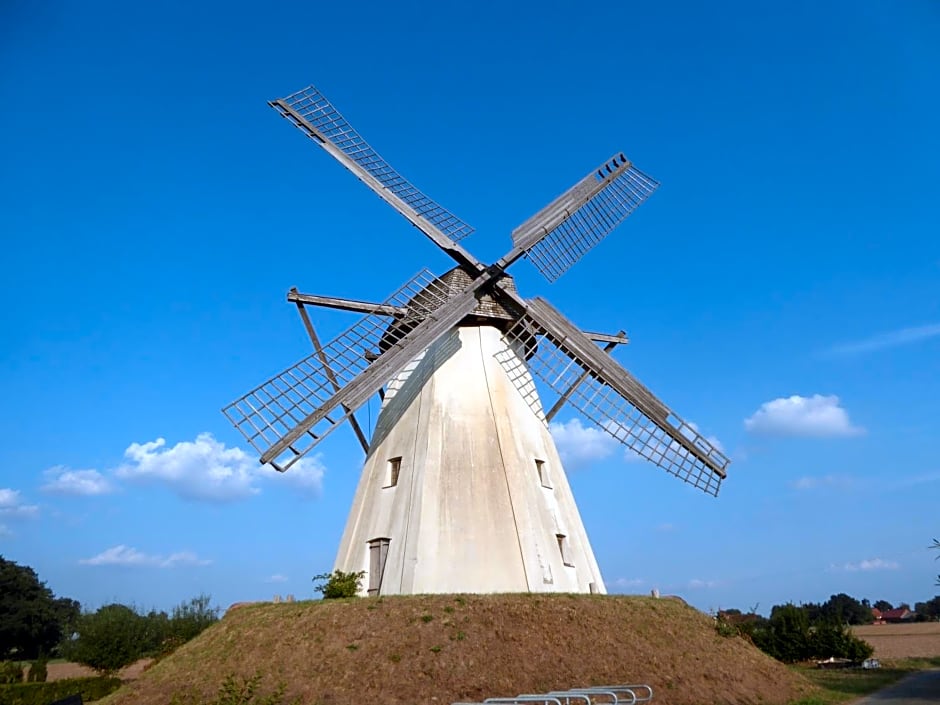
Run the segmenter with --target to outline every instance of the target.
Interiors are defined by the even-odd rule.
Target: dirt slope
[[[248,605],[231,610],[222,621],[107,699],[108,705],[152,705],[167,703],[174,694],[194,687],[206,694],[214,693],[224,676],[263,674],[263,693],[285,682],[288,696],[300,696],[302,703],[333,705],[372,702],[390,705],[447,704],[458,701],[594,684],[637,682],[653,685],[656,705],[745,704],[780,705],[813,691],[807,681],[739,638],[719,637],[710,618],[677,600],[613,596],[524,595],[440,595]]]

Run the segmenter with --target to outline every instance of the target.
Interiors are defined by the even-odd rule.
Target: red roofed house
[[[881,616],[884,621],[888,623],[899,623],[908,621],[913,618],[914,614],[911,610],[905,607],[900,607],[893,609],[884,611]]]

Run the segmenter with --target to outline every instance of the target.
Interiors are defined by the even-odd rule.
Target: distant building
[[[874,624],[897,623],[903,623],[912,621],[915,615],[909,608],[904,607],[900,607],[889,610],[882,611],[875,608],[872,609],[872,614],[874,618]]]

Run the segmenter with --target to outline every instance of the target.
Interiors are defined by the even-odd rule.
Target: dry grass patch
[[[388,705],[451,702],[592,684],[642,682],[653,685],[657,705],[697,705],[701,703],[782,705],[816,691],[803,677],[773,660],[742,639],[718,636],[711,618],[679,602],[640,597],[569,595],[434,595],[247,605],[231,611],[224,619],[107,699],[108,705],[157,705],[193,687],[209,697],[228,674],[241,678],[261,673],[266,690],[285,683],[287,699],[298,697],[302,703],[342,704],[378,701]]]
[[[53,681],[73,678],[90,677],[99,675],[94,669],[74,662],[54,661],[47,664],[47,681]],[[147,658],[138,661],[120,670],[116,675],[122,680],[132,680],[138,678],[154,659]]]

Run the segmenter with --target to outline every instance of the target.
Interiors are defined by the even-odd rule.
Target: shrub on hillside
[[[45,705],[65,698],[72,695],[80,694],[84,702],[88,702],[101,699],[118,689],[122,685],[119,678],[94,677],[65,679],[42,683],[22,683],[0,686],[0,705]]]
[[[319,574],[313,577],[314,582],[321,581],[314,587],[315,591],[322,593],[324,599],[356,597],[360,590],[365,571],[351,572],[345,572],[337,569],[330,573]]]
[[[265,696],[261,696],[258,692],[262,676],[258,674],[250,678],[243,678],[240,682],[232,675],[227,676],[221,685],[215,697],[211,700],[206,700],[193,693],[185,694],[175,694],[169,705],[282,705],[286,686],[282,683],[272,692]],[[290,705],[299,705],[299,698],[291,701]]]

